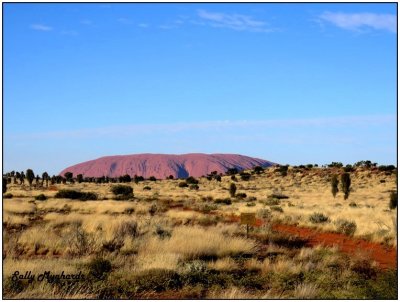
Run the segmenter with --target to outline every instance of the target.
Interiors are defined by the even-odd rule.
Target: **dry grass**
[[[38,190],[11,184],[7,189],[16,197],[3,200],[3,266],[4,281],[16,270],[38,272],[45,270],[75,273],[80,270],[88,273],[88,262],[97,257],[108,259],[112,265],[109,279],[100,288],[75,292],[61,291],[52,285],[39,283],[31,286],[21,293],[7,291],[5,297],[20,298],[98,298],[98,291],[118,289],[118,294],[126,283],[130,292],[134,287],[135,278],[141,274],[153,271],[164,277],[164,272],[173,272],[177,274],[194,274],[195,279],[184,285],[185,291],[192,289],[204,298],[233,299],[261,299],[282,298],[313,299],[323,297],[364,297],[349,280],[355,278],[353,268],[362,265],[366,260],[363,255],[351,255],[350,260],[339,253],[337,249],[320,246],[291,249],[286,246],[269,243],[268,236],[272,236],[270,227],[274,222],[295,223],[328,231],[336,230],[335,221],[341,219],[354,220],[358,226],[354,236],[388,244],[396,245],[396,211],[388,211],[389,191],[396,188],[395,176],[360,171],[352,175],[352,190],[349,200],[344,201],[340,192],[334,200],[330,192],[330,182],[315,169],[306,173],[289,174],[283,178],[271,169],[260,175],[253,175],[251,181],[240,181],[236,183],[238,191],[248,194],[246,199],[232,199],[232,205],[216,204],[212,200],[229,197],[230,177],[223,177],[221,182],[200,179],[198,191],[178,187],[179,180],[169,180],[153,182],[131,183],[135,196],[135,201],[115,201],[110,191],[110,184],[95,184],[91,183],[56,185],[57,189],[70,189],[95,192],[101,200],[85,202],[53,198],[56,191],[43,189]],[[259,210],[264,212],[266,225],[250,230],[266,240],[245,238],[245,226],[237,224],[233,216],[243,212],[263,213]],[[275,211],[266,203],[268,196],[274,193],[282,193],[290,197],[278,202],[283,212]],[[329,217],[329,221],[322,224],[312,224],[307,217],[314,212],[320,212]],[[295,279],[289,289],[286,282],[301,275],[311,276],[316,279]],[[34,196],[44,193],[48,198],[44,201],[34,201]],[[206,284],[216,280],[231,280],[225,285]],[[239,271],[246,276],[231,278],[232,271]],[[130,299],[147,296],[142,293],[130,293]],[[339,293],[330,285],[338,281]],[[371,270],[377,270],[376,264],[368,262]],[[158,294],[157,290],[148,289],[148,294]],[[151,191],[143,190],[145,185],[152,187]],[[332,274],[332,268],[338,268],[339,273]],[[166,281],[150,279],[149,283]],[[212,213],[203,210],[212,207]],[[350,207],[349,203],[356,203],[356,207]]]
[[[181,254],[185,259],[190,259],[205,256],[212,256],[223,257],[233,255],[240,253],[254,253],[256,249],[256,243],[251,240],[239,237],[231,237],[223,234],[220,227],[211,227],[207,229],[197,227],[191,227],[181,226],[175,228],[170,239],[165,239],[151,238],[145,245],[143,253],[154,253],[161,250],[164,253]]]

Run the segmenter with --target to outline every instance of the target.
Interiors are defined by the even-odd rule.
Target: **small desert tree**
[[[72,182],[73,174],[72,172],[66,172],[64,175],[64,176],[66,180],[66,181],[71,182]]]
[[[333,174],[335,175],[332,175],[331,182],[331,191],[334,198],[336,197],[336,195],[338,192],[339,191],[338,186],[339,183],[337,175]]]
[[[6,193],[7,189],[7,180],[4,176],[3,178],[2,187],[2,192],[3,194]]]
[[[44,172],[42,175],[42,186],[45,180],[46,182],[46,187],[48,187],[49,176],[47,172]]]
[[[23,185],[25,180],[25,173],[22,171],[21,171],[19,179],[20,180],[20,184]]]
[[[77,177],[77,182],[80,183],[83,181],[83,175],[82,174],[78,174]]]
[[[232,197],[234,197],[236,193],[237,188],[235,184],[233,183],[231,183],[230,186],[229,190],[231,198]]]
[[[32,184],[32,183],[35,178],[35,177],[34,173],[32,169],[27,169],[26,173],[26,177],[28,181],[30,188]]]
[[[14,184],[17,184],[17,180],[21,179],[20,178],[20,173],[19,172],[15,172],[14,180]]]
[[[392,210],[396,208],[397,206],[398,200],[398,196],[397,192],[393,191],[392,191],[390,195],[389,209],[390,208]]]
[[[350,193],[350,189],[351,183],[350,174],[346,172],[341,175],[341,187],[342,191],[344,194],[344,198],[345,200],[348,199]]]

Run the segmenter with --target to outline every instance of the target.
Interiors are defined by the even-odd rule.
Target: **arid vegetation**
[[[42,178],[34,177],[33,171],[7,173],[3,178],[3,298],[46,298],[205,299],[278,298],[319,299],[397,299],[397,261],[396,257],[397,205],[396,168],[391,166],[377,166],[367,160],[348,167],[335,162],[325,168],[312,165],[292,167],[280,166],[264,169],[259,167],[246,171],[229,170],[227,175],[212,174],[199,178],[175,179],[169,176],[166,180],[144,179],[139,176],[114,178],[86,178],[81,175],[50,176],[43,172]],[[255,213],[257,219],[246,237],[246,226],[240,224],[240,213]],[[37,278],[46,272],[51,272],[41,281]],[[34,275],[31,283],[28,278]]]

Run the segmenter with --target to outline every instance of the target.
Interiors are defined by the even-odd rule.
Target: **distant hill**
[[[72,172],[75,176],[82,173],[84,177],[99,177],[103,176],[116,177],[128,174],[131,176],[137,175],[146,178],[153,176],[159,179],[164,179],[170,175],[174,176],[174,178],[185,178],[189,176],[197,177],[209,174],[214,171],[220,173],[224,173],[230,168],[236,168],[239,170],[250,169],[256,166],[268,167],[275,164],[266,160],[235,154],[212,154],[192,153],[190,154],[177,155],[161,154],[139,154],[129,155],[107,156],[77,164],[66,168],[59,173],[63,176],[65,172]]]

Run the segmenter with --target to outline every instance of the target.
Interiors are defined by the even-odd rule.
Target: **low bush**
[[[267,209],[261,209],[257,211],[257,216],[264,219],[268,219],[271,218],[271,211]]]
[[[166,229],[159,225],[157,225],[155,233],[160,239],[170,238],[172,234],[173,233],[169,230],[166,230]]]
[[[273,206],[280,205],[280,200],[275,198],[268,198],[267,201],[263,202],[266,204],[264,205]]]
[[[35,199],[36,200],[38,200],[42,201],[47,200],[47,198],[44,194],[40,194],[36,196]]]
[[[241,180],[246,181],[250,180],[251,176],[251,174],[245,172],[241,172],[243,173],[240,173]]]
[[[152,216],[154,216],[156,213],[158,209],[156,204],[152,204],[150,208],[149,209],[149,214]]]
[[[340,219],[335,222],[335,223],[338,232],[350,236],[354,235],[355,232],[357,227],[356,223],[353,221],[351,221],[343,219]]]
[[[151,187],[150,186],[146,186],[142,189],[145,190],[151,190]]]
[[[247,194],[245,193],[238,193],[234,196],[238,199],[243,199],[247,197]]]
[[[111,273],[112,266],[110,261],[102,258],[95,258],[88,264],[89,272],[89,274],[97,279],[102,280],[104,280],[107,276],[110,271]]]
[[[191,190],[199,190],[199,186],[196,184],[191,184],[189,188]]]
[[[225,199],[218,198],[217,200],[216,198],[214,202],[217,204],[224,204],[228,205],[232,204],[232,202],[230,198],[223,198]]]
[[[187,184],[198,184],[199,182],[198,180],[191,176],[187,178],[186,181]]]
[[[168,290],[176,290],[182,288],[182,282],[179,274],[172,270],[162,269],[150,269],[145,271],[144,271],[137,275],[133,283],[133,287],[136,292],[150,291],[160,292]]]
[[[217,206],[213,204],[207,204],[205,205],[200,207],[199,209],[201,212],[208,213],[210,212],[218,209],[218,206]]]
[[[3,195],[3,198],[8,199],[6,198],[10,199],[13,198],[13,194],[9,193],[7,193]]]
[[[277,206],[272,206],[269,208],[273,211],[279,212],[283,213],[285,211],[281,208],[283,207]]]
[[[125,196],[129,195],[133,193],[133,188],[131,186],[123,185],[113,185],[111,188],[111,192],[115,195],[125,195]]]
[[[290,197],[281,193],[274,193],[268,196],[268,198],[274,199],[279,199],[277,200],[283,199],[287,199]]]
[[[324,223],[329,221],[329,217],[325,216],[324,214],[315,212],[309,216],[309,220],[313,223]]]
[[[82,201],[91,200],[97,200],[97,194],[92,192],[81,192],[74,190],[66,189],[64,189],[57,192],[54,197],[57,198],[77,199]]]
[[[122,221],[118,226],[115,233],[117,238],[129,237],[133,238],[137,236],[139,234],[138,229],[138,225],[136,221]]]
[[[187,187],[188,187],[188,184],[185,182],[180,182],[178,185],[178,187],[182,188]]]
[[[398,195],[396,191],[395,193],[394,191],[390,193],[390,197],[389,208],[392,210],[396,208],[397,208],[398,199]]]

